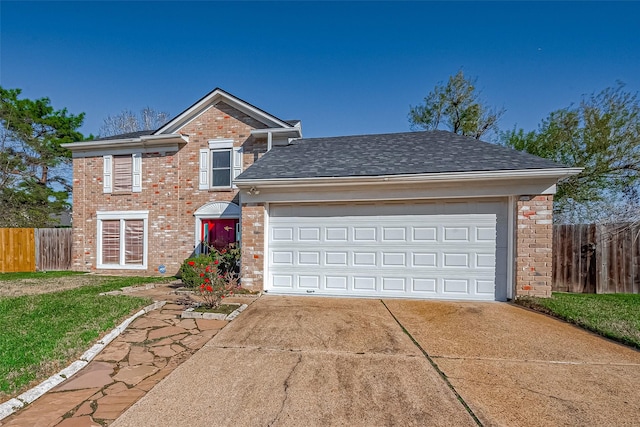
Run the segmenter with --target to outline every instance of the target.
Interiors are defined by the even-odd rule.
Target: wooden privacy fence
[[[44,229],[22,228],[1,228],[0,233],[0,273],[15,272],[26,272],[56,270],[67,270],[71,269],[72,247],[72,228],[50,228]]]
[[[553,291],[584,293],[640,293],[640,224],[611,224],[605,225],[585,224],[553,226]]]

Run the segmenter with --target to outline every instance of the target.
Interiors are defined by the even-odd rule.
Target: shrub
[[[219,261],[218,269],[224,273],[239,273],[241,250],[235,244],[231,244],[224,249],[218,250],[212,247],[209,247],[209,255],[215,262],[215,260]]]
[[[204,283],[199,286],[200,294],[204,301],[204,305],[209,308],[216,308],[220,306],[222,299],[229,295],[233,295],[234,291],[238,288],[238,279],[236,274],[229,272],[223,275],[218,269],[214,267],[205,269]]]
[[[184,285],[190,287],[197,287],[204,283],[204,276],[200,276],[213,261],[208,255],[201,255],[199,256],[185,259],[180,268],[181,279]]]
[[[197,288],[206,283],[204,279],[215,270],[216,276],[220,275],[230,280],[234,278],[237,286],[239,274],[240,249],[234,245],[230,245],[221,251],[209,246],[209,254],[204,254],[184,260],[180,268],[180,273],[183,284],[188,287]]]

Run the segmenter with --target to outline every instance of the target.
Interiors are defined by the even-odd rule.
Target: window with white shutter
[[[199,190],[205,190],[209,188],[209,161],[210,149],[201,149],[199,155]]]
[[[234,188],[233,181],[242,171],[243,161],[243,151],[242,147],[233,147],[233,140],[209,140],[209,149],[200,149],[199,154],[199,190],[213,189]]]
[[[131,155],[107,155],[103,156],[103,189],[104,193],[117,193],[142,192],[142,158],[141,153],[135,153]]]
[[[105,155],[103,158],[103,193],[112,193],[112,170],[113,156],[109,155]]]
[[[242,172],[243,168],[243,151],[242,147],[234,147],[233,150],[233,177],[231,178],[235,179]]]
[[[131,192],[142,192],[142,158],[141,153],[134,153],[132,156],[132,181]]]

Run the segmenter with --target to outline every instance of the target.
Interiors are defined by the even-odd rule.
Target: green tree
[[[71,160],[69,151],[61,147],[62,143],[79,141],[84,138],[77,130],[82,123],[85,114],[69,115],[66,109],[54,110],[48,98],[33,100],[19,98],[21,89],[5,89],[0,86],[0,227],[44,227],[52,223],[51,215],[58,214],[68,208],[68,201],[71,188],[64,172],[69,170]]]
[[[437,85],[424,99],[423,105],[411,106],[408,116],[411,128],[415,130],[420,129],[431,130],[438,129],[442,124],[453,132],[459,134],[473,137],[477,139],[498,132],[497,123],[504,113],[504,109],[498,110],[492,109],[483,104],[479,97],[479,93],[475,87],[476,79],[466,79],[461,69],[455,76],[450,76],[447,85]]]
[[[113,116],[109,115],[105,118],[99,132],[100,136],[104,137],[146,130],[154,130],[159,128],[167,122],[170,116],[167,112],[158,111],[150,107],[141,109],[138,115],[129,110],[124,110],[118,114]]]
[[[634,207],[638,204],[640,169],[640,106],[637,93],[626,92],[623,83],[584,97],[579,104],[555,111],[543,120],[536,131],[526,132],[522,129],[505,132],[501,136],[502,143],[507,146],[556,161],[567,166],[584,168],[583,172],[560,182],[555,199],[555,209],[566,222],[576,222],[630,219],[639,215]]]

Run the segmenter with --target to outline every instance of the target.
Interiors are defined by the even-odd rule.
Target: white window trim
[[[234,156],[234,152],[232,148],[216,148],[210,150],[210,166],[209,171],[211,172],[209,180],[210,188],[214,190],[221,189],[229,189],[233,187],[233,172]],[[228,174],[230,186],[214,186],[213,183],[214,175],[213,164],[213,157],[214,153],[220,153],[223,152],[229,152],[229,163]],[[223,168],[217,170],[221,173],[227,169]]]
[[[142,191],[142,152],[135,152],[131,153],[132,161],[132,185],[131,192],[136,193]],[[103,155],[103,193],[113,193],[113,154]]]
[[[199,190],[225,190],[237,188],[233,180],[242,172],[243,166],[243,151],[242,147],[233,147],[234,142],[233,139],[217,139],[208,141],[208,149],[204,148],[199,150]],[[231,150],[230,178],[231,186],[213,186],[212,160],[214,151],[221,151],[224,150]]]
[[[134,270],[147,270],[148,246],[148,221],[149,211],[96,211],[97,227],[97,251],[96,268],[101,269]],[[120,264],[102,264],[102,220],[143,220],[143,265],[124,264],[124,252],[121,247],[120,256]],[[123,227],[121,227],[121,233],[123,233]],[[123,240],[121,238],[121,245]]]

